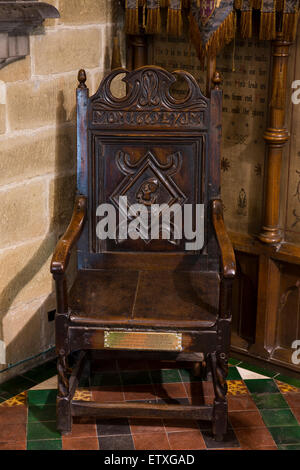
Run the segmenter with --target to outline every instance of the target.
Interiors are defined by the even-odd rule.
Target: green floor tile
[[[295,378],[286,376],[281,374],[280,374],[276,376],[276,380],[292,385],[292,386],[300,388],[300,380]]]
[[[248,363],[242,362],[239,364],[239,368],[240,367],[250,371],[272,378],[273,377],[277,374],[277,372],[268,370],[257,366],[249,365]]]
[[[47,405],[55,404],[56,402],[57,390],[55,389],[51,389],[49,390],[29,390],[27,393],[27,401],[29,405],[33,404],[38,405],[38,404],[42,405],[45,404],[43,405],[49,404]]]
[[[151,379],[150,374],[148,371],[126,371],[121,373],[122,381],[123,385],[132,385],[149,384],[151,383]]]
[[[300,450],[300,443],[298,444],[291,444],[283,445],[279,444],[278,447],[279,450]]]
[[[51,361],[44,364],[34,368],[22,375],[24,376],[24,377],[32,380],[36,382],[36,383],[40,383],[45,381],[54,376],[57,374],[56,362]]]
[[[28,409],[28,422],[36,422],[51,421],[55,421],[56,419],[56,406],[54,405],[33,405],[31,404]]]
[[[91,379],[91,386],[116,386],[121,385],[120,373],[116,372],[106,372],[104,373],[98,373],[92,374]]]
[[[277,393],[273,394],[252,394],[252,397],[256,405],[259,409],[278,409],[289,408],[288,404],[283,397],[281,393]]]
[[[300,427],[299,425],[297,426],[288,426],[272,427],[268,428],[276,444],[299,444],[300,442]]]
[[[293,414],[290,409],[283,409],[271,410],[265,409],[260,411],[260,412],[265,423],[267,427],[274,426],[297,426],[298,424],[297,420]]]
[[[193,370],[191,369],[178,369],[179,372],[182,380],[182,382],[198,382],[202,380],[201,377],[198,377],[193,374]]]
[[[276,384],[273,379],[245,379],[244,381],[250,393],[254,393],[258,394],[263,393],[279,393],[279,389],[278,389]]]
[[[35,384],[33,381],[21,376],[12,379],[8,381],[1,384],[0,387],[0,396],[7,399],[33,387]]]
[[[41,422],[28,423],[27,430],[27,441],[36,440],[50,439],[61,438],[60,433],[56,428],[56,422],[54,421],[52,422],[47,422],[39,423]]]
[[[239,372],[237,368],[233,366],[232,366],[228,368],[228,371],[227,380],[242,380],[242,377],[241,377]]]
[[[152,383],[168,383],[181,382],[181,377],[178,370],[176,369],[164,369],[160,370],[151,370],[150,373],[152,381]]]
[[[231,365],[235,366],[241,363],[241,361],[233,358],[229,358],[228,362],[230,366]]]
[[[62,443],[61,439],[53,439],[51,440],[44,440],[28,441],[27,444],[27,450],[61,450],[62,448]]]

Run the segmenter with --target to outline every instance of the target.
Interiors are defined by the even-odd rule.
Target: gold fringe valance
[[[295,40],[299,11],[299,0],[213,0],[209,1],[205,0],[126,0],[125,7],[125,25],[126,33],[132,35],[139,34],[142,30],[147,34],[157,34],[167,32],[169,36],[181,37],[183,30],[183,13],[189,18],[191,39],[197,50],[199,57],[203,57],[207,53],[218,53],[223,46],[234,38],[236,28],[238,28],[243,39],[251,38],[253,33],[252,23],[253,19],[253,10],[260,11],[259,40],[270,40],[275,39],[277,31],[281,31],[283,39],[289,41]],[[166,25],[166,31],[162,31],[161,22],[161,9],[165,9],[167,18]]]
[[[276,31],[282,32],[282,36],[283,40],[294,42],[296,36],[296,32],[299,13],[299,0],[235,0],[235,9],[240,11],[240,18],[238,27],[243,38],[246,39],[252,37],[252,32],[253,10],[260,10],[259,40],[273,40],[276,36]]]

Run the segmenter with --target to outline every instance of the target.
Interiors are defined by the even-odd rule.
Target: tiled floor
[[[194,421],[123,419],[115,420],[75,419],[71,435],[62,437],[56,428],[55,418],[56,382],[56,367],[54,362],[50,362],[0,386],[0,450],[40,450],[44,449],[59,450],[131,450],[135,449],[152,450],[173,450],[254,449],[288,449],[300,450],[300,381],[252,366],[231,359],[228,377],[229,427],[226,439],[221,443],[216,443],[211,436],[210,422]],[[109,401],[113,402],[128,401],[163,402],[167,400],[176,403],[213,403],[213,390],[211,382],[203,382],[193,376],[188,364],[165,363],[162,371],[158,370],[159,365],[155,362],[144,362],[135,363],[124,361],[105,362],[105,370],[101,373],[97,372],[97,362],[90,380],[84,377],[76,394],[77,399]]]

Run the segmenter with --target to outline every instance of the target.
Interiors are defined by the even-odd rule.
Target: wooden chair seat
[[[220,283],[219,274],[211,272],[129,271],[101,270],[83,270],[79,272],[71,290],[69,303],[71,312],[69,321],[79,324],[91,324],[117,326],[131,325],[136,327],[175,328],[210,328],[215,325],[218,311],[219,287]]]

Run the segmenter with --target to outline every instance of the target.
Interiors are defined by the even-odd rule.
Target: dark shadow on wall
[[[67,113],[64,103],[64,94],[62,90],[58,94],[56,117],[55,175],[54,180],[50,185],[49,205],[50,219],[49,229],[38,249],[25,265],[6,286],[0,295],[0,338],[3,338],[3,322],[19,292],[28,285],[44,265],[52,254],[57,241],[63,233],[69,222],[72,213],[76,187],[75,169],[76,165],[76,106],[74,106],[69,120],[67,122]],[[53,343],[53,323],[48,325],[47,311],[55,308],[54,288],[44,301],[32,315],[28,322],[7,346],[6,351],[6,363],[15,363],[28,357],[41,352],[49,346],[49,342]],[[74,104],[75,102],[75,91],[76,81],[74,81]],[[51,277],[49,264],[49,278]],[[27,308],[31,308],[29,303]],[[16,305],[16,310],[20,307]]]

